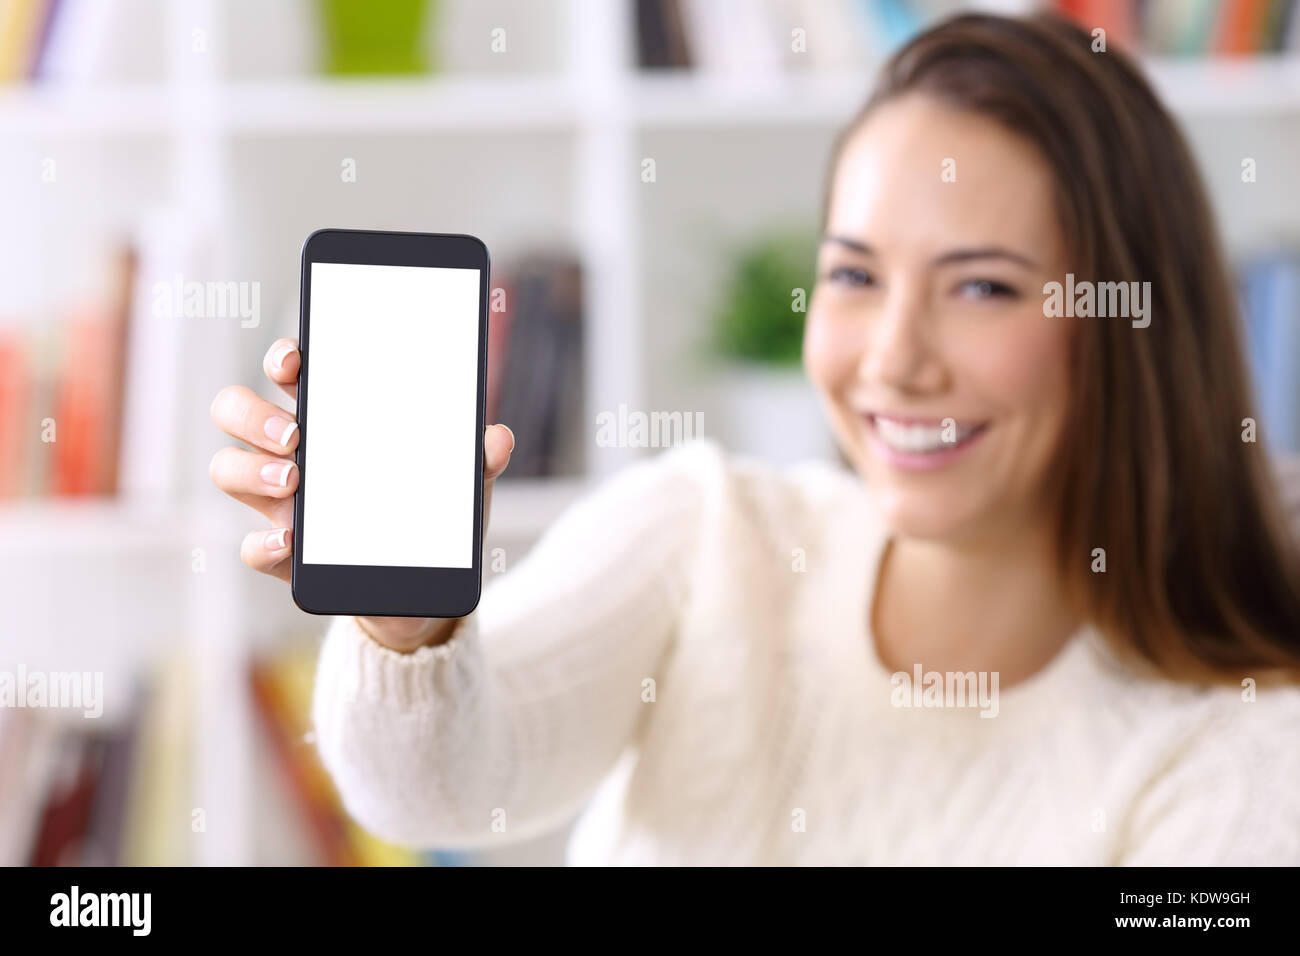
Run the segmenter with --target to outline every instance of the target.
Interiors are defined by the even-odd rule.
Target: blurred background
[[[261,358],[276,337],[296,335],[300,247],[309,232],[325,226],[470,233],[485,239],[493,257],[489,415],[515,429],[518,450],[494,500],[484,582],[505,573],[581,489],[655,449],[595,439],[598,415],[678,413],[734,452],[778,462],[836,454],[797,361],[803,315],[792,307],[792,289],[811,289],[817,221],[831,139],[867,94],[874,66],[920,28],[961,8],[1011,13],[1056,8],[1138,55],[1195,146],[1240,281],[1264,432],[1275,446],[1300,451],[1300,186],[1300,4],[1293,0],[1077,0],[968,3],[911,0],[0,0],[0,864],[457,864],[559,862],[565,835],[476,853],[411,852],[377,842],[348,821],[315,758],[307,715],[315,653],[327,621],[298,612],[284,583],[251,573],[238,560],[239,539],[261,519],[214,490],[207,461],[225,441],[207,415],[218,388],[240,382],[282,402],[263,382]],[[102,674],[102,716],[16,704],[13,688],[57,673]]]

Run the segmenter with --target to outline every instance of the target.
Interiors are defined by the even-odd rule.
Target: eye
[[[860,287],[874,284],[874,278],[865,270],[857,267],[839,266],[829,270],[825,277],[832,283]]]
[[[982,279],[976,279],[961,283],[958,290],[961,295],[967,298],[978,300],[983,300],[997,297],[1014,299],[1019,297],[1019,293],[1012,287],[1005,283],[994,280]]]

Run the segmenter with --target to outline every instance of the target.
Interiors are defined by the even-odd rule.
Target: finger
[[[274,527],[292,527],[294,522],[294,498],[279,499],[258,495],[237,492],[233,493],[227,492],[230,497],[251,508],[258,512]]]
[[[269,574],[286,581],[290,580],[292,562],[288,560],[292,553],[293,539],[292,531],[288,527],[250,532],[243,540],[240,551],[242,561],[253,570]]]
[[[498,424],[489,427],[485,433],[485,445],[484,460],[485,464],[484,499],[482,526],[485,532],[489,524],[493,491],[495,480],[506,470],[515,442],[513,434],[507,426]]]
[[[289,459],[247,451],[233,446],[219,448],[210,461],[210,477],[215,484],[228,494],[244,493],[278,499],[289,499],[297,489],[299,477],[297,465]]]
[[[515,444],[515,439],[511,430],[503,424],[489,426],[485,433],[485,450],[484,455],[485,479],[491,481],[497,479],[506,468]]]
[[[226,433],[250,445],[281,455],[291,454],[297,446],[300,435],[294,415],[260,397],[249,388],[242,386],[228,386],[219,392],[213,402],[210,411],[213,421]]]
[[[268,378],[277,384],[292,398],[296,400],[298,379],[301,368],[301,359],[296,338],[281,338],[271,345],[264,359],[264,371]]]

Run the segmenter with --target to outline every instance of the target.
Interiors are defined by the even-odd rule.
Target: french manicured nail
[[[497,427],[505,429],[510,436],[510,450],[512,453],[515,446],[515,438],[511,429],[507,426],[499,423]]]
[[[279,416],[273,416],[265,422],[264,431],[267,436],[283,447],[287,447],[294,433],[298,427],[297,423]]]
[[[280,463],[272,462],[263,466],[260,473],[263,481],[270,485],[281,487],[286,487],[295,465],[293,462]]]
[[[287,544],[287,539],[288,529],[281,529],[270,534],[264,539],[266,549],[270,552],[277,552],[284,549]]]
[[[273,368],[278,371],[283,369],[285,361],[289,355],[295,351],[294,347],[290,345],[283,345],[274,352],[271,359]]]

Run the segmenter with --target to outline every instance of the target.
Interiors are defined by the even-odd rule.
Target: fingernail
[[[509,433],[511,442],[509,451],[513,452],[515,445],[515,438],[511,429],[507,426],[503,424],[499,424],[498,427],[503,428]]]
[[[287,487],[289,478],[295,465],[293,462],[281,463],[272,462],[263,466],[260,473],[262,478],[267,484],[280,487]]]
[[[283,345],[276,350],[272,356],[272,365],[275,370],[282,370],[287,357],[296,349],[291,345]]]
[[[266,549],[270,552],[276,552],[282,550],[286,547],[288,529],[282,529],[269,535],[265,538],[264,542]]]
[[[273,416],[266,421],[263,432],[270,438],[276,441],[283,447],[287,447],[294,433],[298,428],[297,423],[279,416]]]

